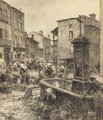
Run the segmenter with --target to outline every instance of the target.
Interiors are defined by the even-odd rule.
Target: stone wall
[[[85,35],[89,41],[90,42],[89,49],[89,60],[90,64],[94,65],[98,66],[96,65],[100,65],[100,29],[97,27],[90,25],[85,25]]]
[[[56,96],[56,100],[59,105],[61,105],[64,101],[64,100],[68,102],[69,101],[71,101],[74,105],[76,107],[80,107],[80,104],[82,101],[81,95],[77,94],[74,93],[69,90],[62,89],[61,87],[59,88],[56,87],[51,84],[51,81],[60,81],[58,82],[62,81],[62,82],[66,80],[56,79],[50,79],[52,80],[48,79],[50,80],[42,80],[40,84],[41,89],[40,96],[42,99],[45,99],[46,93],[46,89],[48,88],[52,88],[52,89],[54,92]],[[93,97],[91,96],[87,97],[86,96],[84,100],[83,98],[84,105],[86,103],[89,105],[90,109],[94,110],[93,109]]]
[[[49,61],[50,63],[52,54],[51,47],[51,40],[47,38],[44,38],[43,41],[44,54],[45,59],[48,63]]]
[[[12,30],[11,28],[12,36],[13,44],[14,48],[15,46],[16,48],[19,43],[19,46],[22,46],[20,47],[25,48],[25,38],[24,23],[24,12],[23,14],[20,10],[14,9],[16,8],[11,7],[11,17],[12,15],[11,20],[11,26]]]
[[[43,34],[43,31],[41,31],[38,33],[33,31],[29,33],[28,36],[31,37],[33,36],[34,38],[38,43],[39,52],[38,56],[41,57],[45,58],[47,61],[51,59],[51,39],[47,37],[46,38]]]
[[[71,48],[72,46],[71,41],[80,34],[80,30],[79,21],[78,23],[77,19],[73,18],[75,19],[71,19],[64,21],[62,21],[58,22],[58,59],[64,59],[68,58],[69,54],[71,54],[72,53]],[[69,32],[73,32],[73,37],[71,37]]]
[[[6,39],[11,40],[11,32],[10,19],[11,15],[10,17],[10,6],[9,5],[2,1],[0,1],[0,28],[4,29],[2,30],[7,30],[4,32],[7,32],[7,38]],[[4,40],[5,38],[5,36],[3,36]]]
[[[36,58],[38,55],[38,42],[36,41],[32,38],[26,37],[26,57],[29,58]]]

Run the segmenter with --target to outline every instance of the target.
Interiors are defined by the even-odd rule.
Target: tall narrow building
[[[10,60],[9,57],[10,52],[12,47],[12,43],[11,28],[11,20],[10,22],[11,16],[11,7],[5,2],[1,0],[0,1],[0,52],[2,55],[7,64],[8,64]]]
[[[11,7],[11,17],[12,15],[11,20],[11,29],[12,43],[13,58],[13,59],[17,59],[15,58],[19,59],[23,57],[24,55],[25,57],[25,37],[24,22],[24,13],[17,9],[13,7]]]
[[[17,9],[13,7],[4,1],[2,0],[0,0],[0,53],[2,53],[3,57],[7,64],[10,62],[11,62],[15,59],[18,59],[24,56],[25,56],[25,38],[24,21],[24,13]]]

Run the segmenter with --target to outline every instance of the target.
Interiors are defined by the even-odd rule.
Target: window
[[[8,38],[8,31],[4,29],[3,28],[2,36],[3,34],[3,38]]]
[[[73,27],[73,25],[71,24],[69,24],[69,29]]]
[[[14,17],[18,16],[17,15],[15,11],[13,13]]]
[[[69,39],[72,40],[73,38],[73,31],[69,31]]]
[[[17,29],[18,27],[17,22],[18,21],[14,20],[14,28]]]
[[[22,31],[22,23],[19,23],[19,30]]]
[[[0,38],[4,38],[7,39],[8,37],[8,31],[4,29],[0,28]]]
[[[3,14],[6,19],[7,17],[7,10],[4,10]]]

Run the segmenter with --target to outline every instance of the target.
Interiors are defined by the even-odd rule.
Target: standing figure
[[[6,80],[6,64],[4,60],[2,58],[2,53],[0,53],[0,80],[1,82],[5,82]]]
[[[50,66],[49,64],[45,72],[47,76],[47,77],[52,78],[53,76],[52,75],[53,71],[51,63]]]

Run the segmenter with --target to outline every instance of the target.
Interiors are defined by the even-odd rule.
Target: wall
[[[95,16],[93,20],[89,15],[89,17],[84,15],[81,16],[81,20],[82,20],[84,24],[88,25],[92,25],[96,27],[100,28],[100,23],[97,19],[96,21],[96,15],[94,13]]]
[[[85,35],[89,41],[90,42],[89,51],[89,58],[90,64],[95,65],[100,65],[100,29],[97,27],[90,25],[86,25],[85,28]]]
[[[43,41],[44,54],[45,58],[46,61],[49,62],[51,61],[51,52],[52,54],[51,47],[51,40],[47,38],[44,38]]]
[[[4,1],[0,1],[0,46],[1,52],[0,50],[1,54],[2,52],[3,58],[7,64],[9,63],[10,59],[10,54],[12,43],[11,31],[10,16],[11,18],[10,9],[10,5],[9,5],[5,2]]]
[[[42,34],[40,30],[40,33],[34,32],[34,31],[30,33],[29,32],[28,36],[31,37],[33,36],[34,38],[38,43],[38,56],[41,57],[45,58],[45,60],[50,61],[51,57],[50,55],[51,53],[51,42],[50,38],[45,37],[43,34],[43,31]]]
[[[71,19],[64,21],[58,22],[58,59],[65,59],[69,57],[69,53],[70,55],[72,53],[71,48],[72,46],[71,41],[80,34],[80,28],[79,23],[76,18],[75,19]],[[71,39],[69,35],[69,31],[73,31],[73,38]],[[83,31],[82,32],[83,34]]]
[[[15,8],[11,7],[11,20],[10,18],[11,22],[11,29],[12,41],[12,45],[13,59],[17,59],[18,57],[18,59],[24,57],[25,57],[25,37],[24,22],[24,13],[19,10]]]
[[[58,83],[62,83],[62,81],[64,85],[65,83],[67,87],[70,83],[69,84],[70,80],[66,80],[68,81],[59,79],[55,78],[57,79],[42,80],[40,83],[41,90],[40,93],[40,97],[45,100],[46,94],[47,93],[46,90],[47,88],[51,88],[56,96],[56,101],[59,105],[63,104],[64,99],[66,102],[71,101],[75,107],[76,108],[80,107],[80,104],[76,104],[81,102],[79,101],[83,102],[80,100],[82,100],[81,95],[71,91],[70,88],[67,90],[64,89],[60,87],[57,87],[53,84],[50,83],[54,83],[58,81]],[[86,104],[89,108],[90,110],[92,109],[93,111],[93,103],[94,105],[93,100],[93,96],[91,95],[87,95],[89,96],[85,96],[85,98],[83,100],[84,105],[85,105],[85,102],[89,104]]]
[[[5,29],[7,33],[7,37],[3,36],[4,40],[6,37],[6,39],[11,40],[11,32],[10,19],[10,6],[4,2],[2,1],[0,1],[0,12],[1,10],[0,15],[0,28]]]
[[[55,40],[53,40],[53,61],[54,65],[57,65],[58,61],[58,54],[57,56],[58,52],[57,46],[58,40],[57,39]]]
[[[11,17],[12,15],[11,20],[12,34],[13,46],[16,47],[17,47],[18,43],[19,45],[20,46],[24,48],[25,48],[25,38],[24,23],[24,13],[23,13],[20,11],[12,7],[11,8]]]
[[[31,38],[27,37],[26,38],[26,57],[29,58],[36,58],[38,55],[38,42],[37,42]]]
[[[34,38],[38,43],[38,55],[39,57],[43,57],[44,59],[44,55],[43,42],[43,37],[44,39],[43,35],[40,34],[33,31],[34,32],[29,33],[28,36],[31,37],[33,36]]]
[[[32,34],[34,38],[38,43],[39,41],[38,47],[42,49],[43,49],[43,38],[45,38],[41,35],[35,32],[31,32],[27,35],[30,37],[32,37]]]

